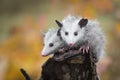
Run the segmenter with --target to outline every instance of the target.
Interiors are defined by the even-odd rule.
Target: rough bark
[[[42,70],[40,80],[99,80],[96,70],[96,60],[93,54],[92,53],[92,52],[87,53],[83,54],[79,53],[81,52],[71,50],[71,51],[64,53],[66,54],[58,55],[59,54],[61,53],[56,54],[58,53],[56,53],[53,57],[48,59],[42,67]]]

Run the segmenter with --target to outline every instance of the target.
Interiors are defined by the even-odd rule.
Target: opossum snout
[[[42,57],[46,57],[47,55],[44,53],[41,54]]]
[[[71,43],[67,44],[71,47],[73,46],[73,43]]]

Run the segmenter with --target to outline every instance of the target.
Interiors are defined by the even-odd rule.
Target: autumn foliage
[[[2,11],[0,14],[0,43],[0,80],[24,80],[24,78],[22,74],[21,74],[19,70],[20,68],[24,68],[30,75],[33,79],[37,80],[39,77],[41,73],[41,67],[44,62],[49,58],[47,57],[45,58],[41,57],[40,53],[42,48],[43,48],[43,38],[41,34],[40,35],[40,30],[47,30],[48,27],[52,27],[52,26],[56,27],[55,21],[56,19],[60,20],[65,16],[69,14],[72,14],[89,18],[90,19],[95,19],[97,18],[102,28],[105,33],[107,39],[106,48],[106,52],[109,57],[106,57],[99,62],[98,65],[98,71],[102,79],[100,80],[118,80],[120,79],[119,74],[120,74],[120,70],[119,66],[120,66],[119,60],[120,52],[120,4],[119,6],[120,1],[118,0],[52,0],[46,1],[46,0],[35,2],[29,2],[28,0],[25,2],[22,0],[19,1],[19,3],[15,3],[14,0],[8,2],[8,4],[5,2],[0,3],[2,8],[1,7]],[[16,6],[16,8],[14,7],[12,6]]]

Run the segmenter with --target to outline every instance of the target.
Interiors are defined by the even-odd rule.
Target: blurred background
[[[100,23],[101,27],[103,30],[106,36],[107,41],[106,46],[106,52],[107,56],[98,63],[98,72],[100,76],[101,80],[120,80],[120,50],[120,0],[0,0],[0,80],[26,80],[20,72],[20,68],[24,68],[29,74],[32,78],[33,80],[37,80],[40,77],[41,69],[42,64],[49,58],[47,57],[45,58],[41,57],[40,53],[43,46],[43,38],[41,34],[40,35],[40,30],[47,30],[48,28],[53,26],[56,27],[55,21],[56,19],[60,21],[66,16],[69,14],[73,14],[79,16],[87,17],[89,19],[97,19]]]

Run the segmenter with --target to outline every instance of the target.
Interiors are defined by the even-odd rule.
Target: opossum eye
[[[65,32],[65,35],[68,35],[68,32]]]
[[[54,45],[55,44],[51,43],[50,42],[49,47],[53,47]]]
[[[77,36],[78,34],[78,32],[74,32],[74,35]]]

